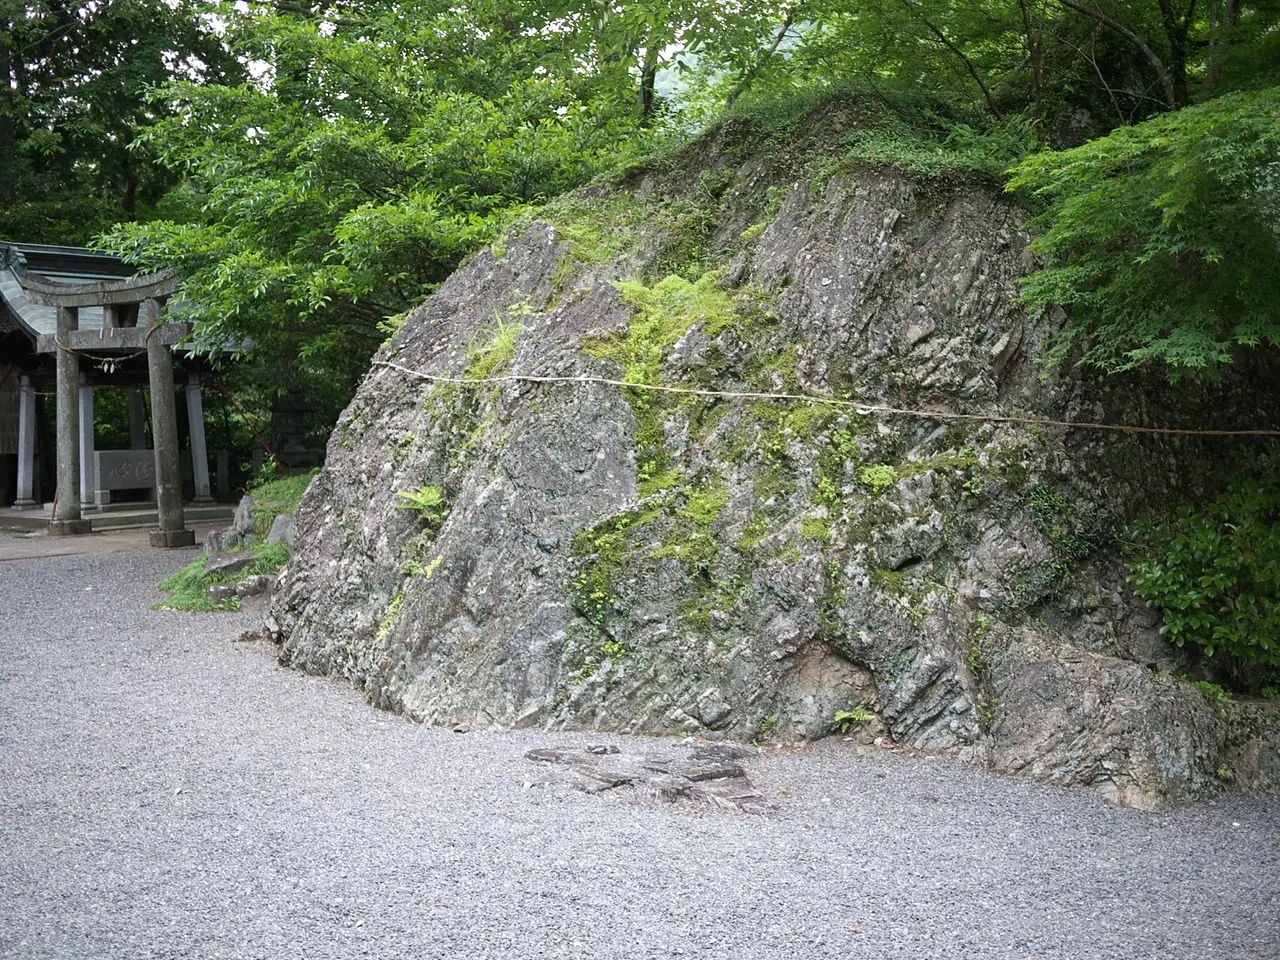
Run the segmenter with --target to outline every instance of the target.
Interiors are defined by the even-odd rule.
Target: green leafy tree
[[[172,82],[155,96],[169,110],[142,138],[168,168],[184,175],[189,218],[119,225],[103,241],[135,263],[175,268],[183,274],[185,309],[197,320],[198,344],[230,346],[287,362],[300,378],[329,370],[351,385],[386,332],[386,321],[415,305],[450,274],[462,257],[493,237],[513,213],[583,182],[630,150],[643,149],[634,97],[622,97],[590,64],[590,48],[571,32],[571,11],[506,3],[457,5],[436,0],[395,5],[343,4],[298,11],[263,6],[218,8],[228,46],[254,69],[255,77],[235,86]]]
[[[1034,224],[1043,231],[1032,246],[1051,260],[1027,280],[1023,296],[1032,309],[1066,306],[1070,315],[1044,360],[1054,364],[1070,358],[1111,371],[1127,370],[1150,361],[1162,362],[1173,379],[1194,372],[1212,376],[1240,347],[1280,346],[1280,170],[1280,87],[1231,94],[1120,129],[1072,150],[1040,153],[1025,159],[1010,182],[1010,189],[1027,188],[1047,202]]]
[[[146,89],[180,76],[194,83],[237,78],[243,67],[225,50],[197,5],[189,0],[114,0],[108,3],[0,0],[0,185],[0,237],[36,242],[83,243],[113,222],[150,217],[177,178],[156,164],[147,149],[137,149],[137,131],[164,111],[164,104],[147,104]]]
[[[1120,128],[1071,152],[1038,154],[1020,167],[1015,182],[1046,200],[1038,247],[1053,260],[1026,288],[1032,306],[1066,305],[1072,316],[1049,361],[1084,350],[1085,361],[1116,370],[1157,358],[1179,371],[1211,371],[1238,346],[1270,342],[1272,328],[1258,308],[1269,296],[1274,237],[1267,153],[1274,146],[1268,74],[1274,61],[1278,0],[1137,0],[844,0],[632,3],[483,1],[461,7],[437,0],[341,3],[220,5],[210,9],[224,48],[253,72],[240,83],[171,80],[150,100],[155,119],[130,156],[158,156],[166,178],[183,178],[165,200],[173,216],[112,229],[105,242],[139,264],[180,269],[200,342],[252,350],[276,368],[315,376],[321,367],[351,385],[392,319],[416,304],[523,206],[539,203],[650,147],[669,119],[658,72],[683,73],[682,101],[700,120],[715,116],[727,102],[764,103],[788,92],[855,85],[881,107],[866,116],[855,153],[870,161],[972,167],[961,155],[1015,157],[1030,146],[1033,125],[1042,142],[1072,142]],[[1219,98],[1171,112],[1195,97]]]
[[[784,28],[770,41],[761,38],[759,25],[737,44],[709,43],[700,66],[719,99],[737,99],[747,81],[766,95],[780,89],[853,86],[885,95],[918,122],[924,109],[967,110],[994,120],[1023,114],[1045,123],[1044,140],[1070,144],[1228,90],[1275,83],[1279,3],[1271,0],[975,0],[814,0],[755,12],[758,20],[770,15]]]

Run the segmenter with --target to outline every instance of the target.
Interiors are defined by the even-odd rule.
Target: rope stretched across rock
[[[879,414],[909,416],[926,419],[976,421],[1167,435],[1198,436],[1233,436],[1280,437],[1280,429],[1257,429],[1227,430],[1176,428],[1061,420],[1048,418],[958,413],[954,412],[919,410],[805,394],[769,392],[715,390],[667,385],[637,383],[596,376],[547,376],[514,374],[482,378],[455,377],[426,373],[389,361],[375,360],[373,365],[392,369],[427,381],[472,386],[499,384],[506,382],[599,384],[631,389],[726,399],[745,399],[799,401],[853,409],[861,415]]]

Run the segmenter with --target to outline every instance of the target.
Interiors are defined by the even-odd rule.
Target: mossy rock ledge
[[[462,267],[387,343],[329,442],[326,463],[297,511],[298,541],[266,621],[285,665],[351,680],[376,705],[426,722],[712,735],[788,742],[841,732],[949,754],[1054,784],[1093,786],[1120,803],[1147,808],[1227,789],[1275,790],[1280,781],[1276,710],[1270,702],[1213,703],[1177,676],[1208,676],[1205,665],[1160,638],[1157,617],[1128,591],[1113,534],[1136,515],[1206,496],[1211,467],[1233,453],[1228,441],[861,413],[856,406],[656,393],[600,383],[500,382],[478,386],[426,381],[399,368],[446,376],[581,376],[729,391],[809,394],[919,410],[1212,428],[1264,426],[1278,402],[1273,379],[1241,368],[1220,385],[1171,387],[1155,377],[1100,377],[1067,367],[1043,376],[1033,360],[1062,317],[1028,317],[1012,300],[1032,261],[1020,207],[981,182],[910,176],[893,168],[849,166],[797,181],[795,157],[756,154],[730,126],[679,154],[558,202]],[[443,506],[428,518],[397,494],[438,488]]]

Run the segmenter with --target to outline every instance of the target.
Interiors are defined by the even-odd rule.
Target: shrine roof
[[[57,307],[35,304],[27,294],[25,280],[27,276],[68,284],[77,284],[124,280],[134,276],[137,269],[114,256],[85,248],[0,241],[0,295],[7,314],[34,337],[56,332]],[[98,307],[84,307],[79,310],[79,329],[84,330],[101,330],[103,321],[102,309]]]

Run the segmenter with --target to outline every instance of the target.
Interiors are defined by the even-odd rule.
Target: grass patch
[[[309,483],[320,470],[314,469],[307,472],[271,480],[250,488],[248,492],[254,499],[251,508],[254,540],[265,540],[276,517],[285,514],[291,514],[296,511]]]
[[[810,88],[743,97],[719,124],[744,154],[754,151],[772,155],[781,168],[806,173],[806,178],[823,185],[833,175],[861,166],[895,166],[918,176],[1003,183],[1009,170],[1037,147],[1033,123],[1022,116],[996,121],[956,111],[952,105],[933,95],[901,86],[891,88],[855,86]],[[813,127],[832,115],[849,114],[844,120],[853,128],[837,134],[801,136],[802,127]]]
[[[253,537],[245,549],[254,554],[254,560],[246,569],[228,573],[206,571],[208,555],[201,553],[190,563],[158,584],[159,589],[170,595],[155,605],[154,609],[193,612],[230,612],[240,609],[240,598],[235,596],[215,601],[208,596],[209,587],[238,584],[251,576],[276,572],[290,559],[290,549],[285,543],[267,544],[265,540],[277,516],[295,513],[309,483],[319,471],[312,471],[270,480],[252,487],[249,492],[254,499],[250,509],[253,525]]]
[[[931,129],[907,122],[897,115],[885,115],[868,125],[839,137],[838,144],[843,148],[831,161],[819,166],[818,173],[835,173],[859,164],[878,166],[889,165],[926,177],[967,176],[1001,184],[1006,179],[1006,172],[1033,149],[1036,141],[1031,123],[1021,118],[989,123],[983,131],[964,123],[939,123]]]
[[[468,349],[464,374],[467,379],[485,380],[502,374],[515,357],[518,338],[526,328],[516,320],[508,320],[495,313],[490,325],[484,332],[483,339],[473,340]]]
[[[239,610],[241,598],[234,596],[216,601],[210,598],[208,591],[212,586],[238,584],[250,576],[273,572],[283,566],[290,556],[288,547],[284,544],[269,545],[261,541],[250,548],[256,557],[248,568],[232,573],[206,572],[208,556],[202,553],[190,563],[161,582],[157,587],[170,595],[153,606],[158,610],[177,610],[189,612],[229,612]]]

